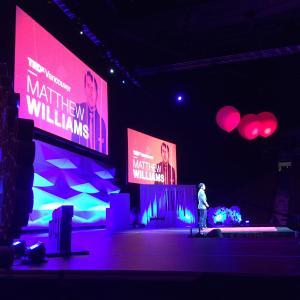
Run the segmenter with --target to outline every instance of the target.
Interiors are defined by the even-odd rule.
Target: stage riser
[[[295,233],[293,232],[271,232],[262,233],[260,232],[255,232],[253,233],[223,233],[223,237],[230,238],[241,238],[241,237],[245,238],[249,238],[249,237],[253,238],[257,237],[258,238],[267,238],[265,237],[278,238],[286,237],[288,238],[295,237]]]

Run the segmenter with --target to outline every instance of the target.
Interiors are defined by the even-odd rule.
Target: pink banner
[[[107,92],[107,83],[98,75],[59,42],[21,9],[17,7],[16,18],[15,63],[15,71],[14,88],[16,93],[20,93],[20,100],[19,117],[34,120],[35,127],[102,153],[108,154],[108,115]]]
[[[177,175],[176,152],[176,145],[172,143],[152,137],[134,130],[128,128],[128,182],[142,184],[177,184]]]

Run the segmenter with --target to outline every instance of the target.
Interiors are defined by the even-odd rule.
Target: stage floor
[[[245,228],[240,228],[240,235],[236,235],[238,228],[222,228],[225,238],[195,238],[190,236],[190,228],[180,229],[134,229],[123,232],[111,233],[105,229],[74,231],[72,235],[73,251],[89,250],[91,254],[84,256],[72,256],[68,258],[49,258],[45,264],[33,266],[23,265],[16,260],[12,270],[0,271],[0,283],[1,299],[28,299],[32,300],[75,299],[129,299],[133,300],[160,299],[187,299],[206,296],[210,299],[232,299],[236,296],[251,299],[285,299],[300,293],[300,247],[299,238],[291,236],[288,228],[255,228],[247,227],[247,233]],[[47,234],[25,234],[21,237],[30,245],[39,241],[45,242],[48,253],[52,252],[48,242]],[[264,237],[269,232],[287,232],[287,236],[281,234]],[[227,239],[226,234],[232,236]]]
[[[283,227],[238,227],[233,228],[220,228],[224,234],[225,238],[190,238],[190,228],[180,229],[134,229],[122,232],[112,233],[105,229],[73,231],[72,236],[72,251],[88,250],[91,254],[82,256],[72,256],[68,258],[48,258],[47,262],[41,265],[33,266],[22,265],[17,260],[12,270],[17,271],[23,270],[58,271],[137,271],[178,272],[207,273],[217,273],[271,276],[300,276],[300,246],[299,239],[295,238],[293,231]],[[29,245],[39,241],[45,242],[48,254],[53,252],[48,242],[47,234],[31,234],[22,235]],[[266,237],[261,233],[279,232],[278,236]],[[248,236],[243,235],[232,238],[226,238],[226,234],[248,234]],[[197,229],[193,228],[193,234],[197,233]],[[286,232],[288,235],[279,235]],[[257,234],[251,237],[251,233]]]

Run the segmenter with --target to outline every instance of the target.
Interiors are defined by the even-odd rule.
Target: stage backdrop
[[[35,141],[36,145],[36,152],[34,166],[35,171],[33,188],[34,196],[34,202],[33,211],[30,215],[28,226],[33,229],[48,227],[48,223],[51,219],[53,210],[63,205],[74,205],[73,226],[104,226],[106,223],[106,210],[109,206],[111,196],[119,193],[120,189],[115,183],[115,169],[108,166],[97,160],[39,141]]]
[[[128,182],[142,184],[176,184],[177,182],[176,144],[175,144],[150,136],[128,128]]]
[[[140,207],[139,222],[151,227],[181,227],[189,224],[194,226],[197,222],[197,191],[195,185],[140,185]]]
[[[59,42],[21,9],[17,7],[16,12],[15,62],[14,88],[16,93],[20,93],[19,118],[34,119],[35,127],[68,140],[108,155],[108,124],[107,83]]]

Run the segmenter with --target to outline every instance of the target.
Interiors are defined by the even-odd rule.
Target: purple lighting
[[[47,227],[52,215],[53,210],[63,205],[73,205],[74,209],[73,226],[95,225],[100,226],[105,225],[106,217],[106,209],[109,207],[110,195],[119,193],[120,189],[115,183],[115,169],[98,160],[83,156],[67,150],[40,141],[36,141],[36,152],[34,164],[35,173],[33,190],[34,196],[34,203],[28,226],[35,229]]]
[[[65,14],[69,19],[74,20],[77,18],[76,14],[71,11],[66,5],[63,1],[59,0],[52,0],[52,2],[56,4]]]
[[[196,206],[194,201],[196,193],[195,186],[187,185],[152,185],[142,184],[140,187],[140,206],[139,223],[149,226],[168,227],[183,227],[187,224],[196,224],[197,211]]]

